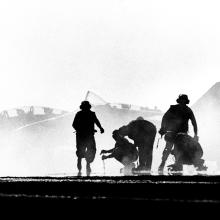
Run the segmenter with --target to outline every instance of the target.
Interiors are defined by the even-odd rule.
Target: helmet
[[[80,107],[80,109],[91,109],[91,104],[87,101],[82,101]]]
[[[145,119],[141,116],[140,116],[135,119],[137,120],[143,120]]]
[[[117,138],[121,137],[119,133],[119,130],[114,130],[112,133],[112,137],[115,139],[119,139]]]
[[[187,95],[183,94],[180,94],[177,100],[175,101],[180,104],[181,103],[189,104],[190,100],[189,100]]]

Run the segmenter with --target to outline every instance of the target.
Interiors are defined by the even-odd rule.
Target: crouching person
[[[121,136],[120,135],[118,131],[119,130],[114,130],[112,134],[113,139],[116,141],[115,146],[113,149],[107,150],[102,150],[101,152],[102,156],[102,160],[104,160],[110,158],[114,158],[118,161],[124,165],[124,167],[121,171],[125,172],[123,173],[125,174],[129,174],[135,166],[134,162],[137,161],[138,157],[138,152],[134,144],[130,143],[127,139]]]
[[[175,171],[182,171],[183,167],[184,164],[189,165],[194,165],[197,171],[205,171],[208,169],[207,168],[204,164],[204,159],[202,159],[203,153],[202,147],[201,146],[198,141],[194,138],[186,134],[182,133],[178,133],[175,138],[174,143],[174,147],[172,151],[173,156],[174,154],[175,160],[175,164],[169,166]]]

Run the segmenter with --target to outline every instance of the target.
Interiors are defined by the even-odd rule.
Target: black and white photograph
[[[158,210],[162,207],[198,208],[202,211],[204,207],[220,207],[220,19],[220,2],[215,0],[38,0],[0,0],[0,201],[6,204],[20,204],[24,202],[28,204],[69,204],[76,213],[80,205],[102,207],[108,216],[115,203],[128,204],[127,209],[137,204]]]

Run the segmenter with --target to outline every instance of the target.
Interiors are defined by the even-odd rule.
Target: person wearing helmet
[[[89,102],[87,101],[83,101],[80,106],[81,111],[77,112],[73,121],[72,126],[75,129],[76,133],[76,147],[77,149],[76,154],[78,158],[77,165],[77,167],[80,175],[82,167],[81,162],[83,157],[84,158],[85,158],[87,163],[86,167],[87,173],[88,176],[91,172],[91,168],[90,165],[94,160],[96,152],[96,144],[94,136],[94,134],[96,131],[94,127],[95,125],[99,128],[101,133],[104,133],[104,130],[101,125],[95,113],[90,110],[91,106]]]
[[[137,161],[138,157],[138,152],[134,144],[130,143],[127,139],[123,137],[119,134],[118,130],[114,130],[112,134],[113,139],[116,141],[115,146],[113,149],[107,150],[102,150],[100,154],[102,155],[102,160],[104,160],[110,158],[114,158],[125,166],[123,170],[127,172],[128,171],[135,166],[134,162]]]
[[[128,124],[119,128],[118,133],[123,137],[127,136],[129,138],[134,141],[134,145],[138,148],[139,162],[139,163],[138,167],[133,170],[136,171],[143,171],[141,170],[147,171],[151,171],[153,146],[156,134],[156,126],[152,123],[146,120],[144,120],[144,118],[140,116],[135,120],[132,121]]]
[[[180,94],[176,101],[179,104],[173,105],[171,105],[167,112],[164,114],[159,132],[162,136],[166,133],[165,137],[166,145],[162,155],[162,160],[158,170],[159,172],[163,172],[164,167],[167,159],[172,150],[174,141],[174,139],[177,133],[188,133],[188,124],[189,120],[190,120],[193,126],[194,132],[194,140],[198,141],[198,132],[197,123],[193,112],[190,107],[186,106],[189,104],[190,100],[189,100],[187,95],[183,94]]]

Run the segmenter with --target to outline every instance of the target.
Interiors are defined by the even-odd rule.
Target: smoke
[[[28,120],[28,123],[24,125],[16,121],[21,121],[18,116],[17,120],[13,119],[10,129],[14,126],[17,128],[1,134],[1,148],[0,152],[1,162],[0,175],[20,176],[57,175],[76,175],[77,171],[77,165],[75,134],[71,124],[76,113],[69,113],[58,117],[33,121]],[[95,135],[97,151],[95,159],[91,166],[94,175],[103,175],[104,171],[103,162],[100,153],[102,149],[110,149],[114,147],[115,142],[111,135],[113,131],[135,119],[139,116],[142,116],[146,119],[148,119],[159,127],[158,116],[146,114],[137,109],[133,110],[125,108],[120,108],[119,104],[113,106],[101,100],[100,104],[93,96],[92,102],[94,102],[99,105],[93,106],[92,110],[95,111],[97,116],[105,130],[105,134],[100,134],[99,129]],[[105,171],[107,175],[120,175],[120,170],[124,166],[115,159],[109,159],[105,161]],[[85,173],[85,161],[83,161],[83,173]],[[160,154],[158,157],[157,150],[154,157],[160,159]],[[156,169],[157,164],[153,165]]]
[[[0,175],[21,176],[30,176],[47,175],[51,173],[58,173],[67,172],[71,173],[74,167],[72,158],[74,153],[73,139],[74,135],[72,133],[70,120],[73,116],[68,114],[64,117],[59,117],[54,120],[43,120],[42,122],[32,123],[28,126],[22,126],[21,129],[16,129],[1,133],[0,165]]]
[[[72,122],[76,113],[70,113],[57,117],[33,122],[10,131],[3,132],[1,128],[0,139],[0,176],[17,176],[60,175],[76,175],[77,171],[76,143],[74,131],[72,127]],[[106,160],[103,165],[100,153],[102,149],[108,150],[114,147],[115,142],[112,136],[112,132],[140,116],[156,125],[159,130],[163,112],[152,111],[146,107],[147,111],[127,105],[120,106],[120,104],[110,104],[101,99],[93,96],[91,100],[94,104],[92,109],[96,114],[102,125],[105,130],[105,134],[100,134],[99,129],[95,135],[97,151],[95,159],[91,166],[94,175],[120,175],[120,170],[124,166],[113,158]],[[219,146],[220,140],[220,105],[219,98],[220,94],[219,83],[212,88],[192,107],[198,123],[200,142],[204,152],[204,158],[208,167],[208,174],[216,174],[217,166],[220,162],[220,150]],[[165,142],[157,132],[154,145],[152,170],[156,171],[161,160],[162,152],[165,146]],[[188,174],[193,173],[190,167],[185,167],[184,173]],[[168,160],[167,165],[173,162],[172,155]],[[85,160],[83,162],[83,173],[85,173]],[[192,136],[192,126],[190,126],[190,133]],[[21,122],[15,122],[16,126]],[[91,97],[87,97],[89,102]],[[11,130],[12,125],[8,126]]]
[[[219,149],[220,138],[219,133],[220,135],[220,83],[217,83],[207,91],[192,107],[194,111],[198,124],[199,138],[199,140],[202,146],[204,153],[204,157],[206,160],[208,164],[209,162],[210,169],[214,169],[214,167],[217,167],[220,163],[220,147]]]

